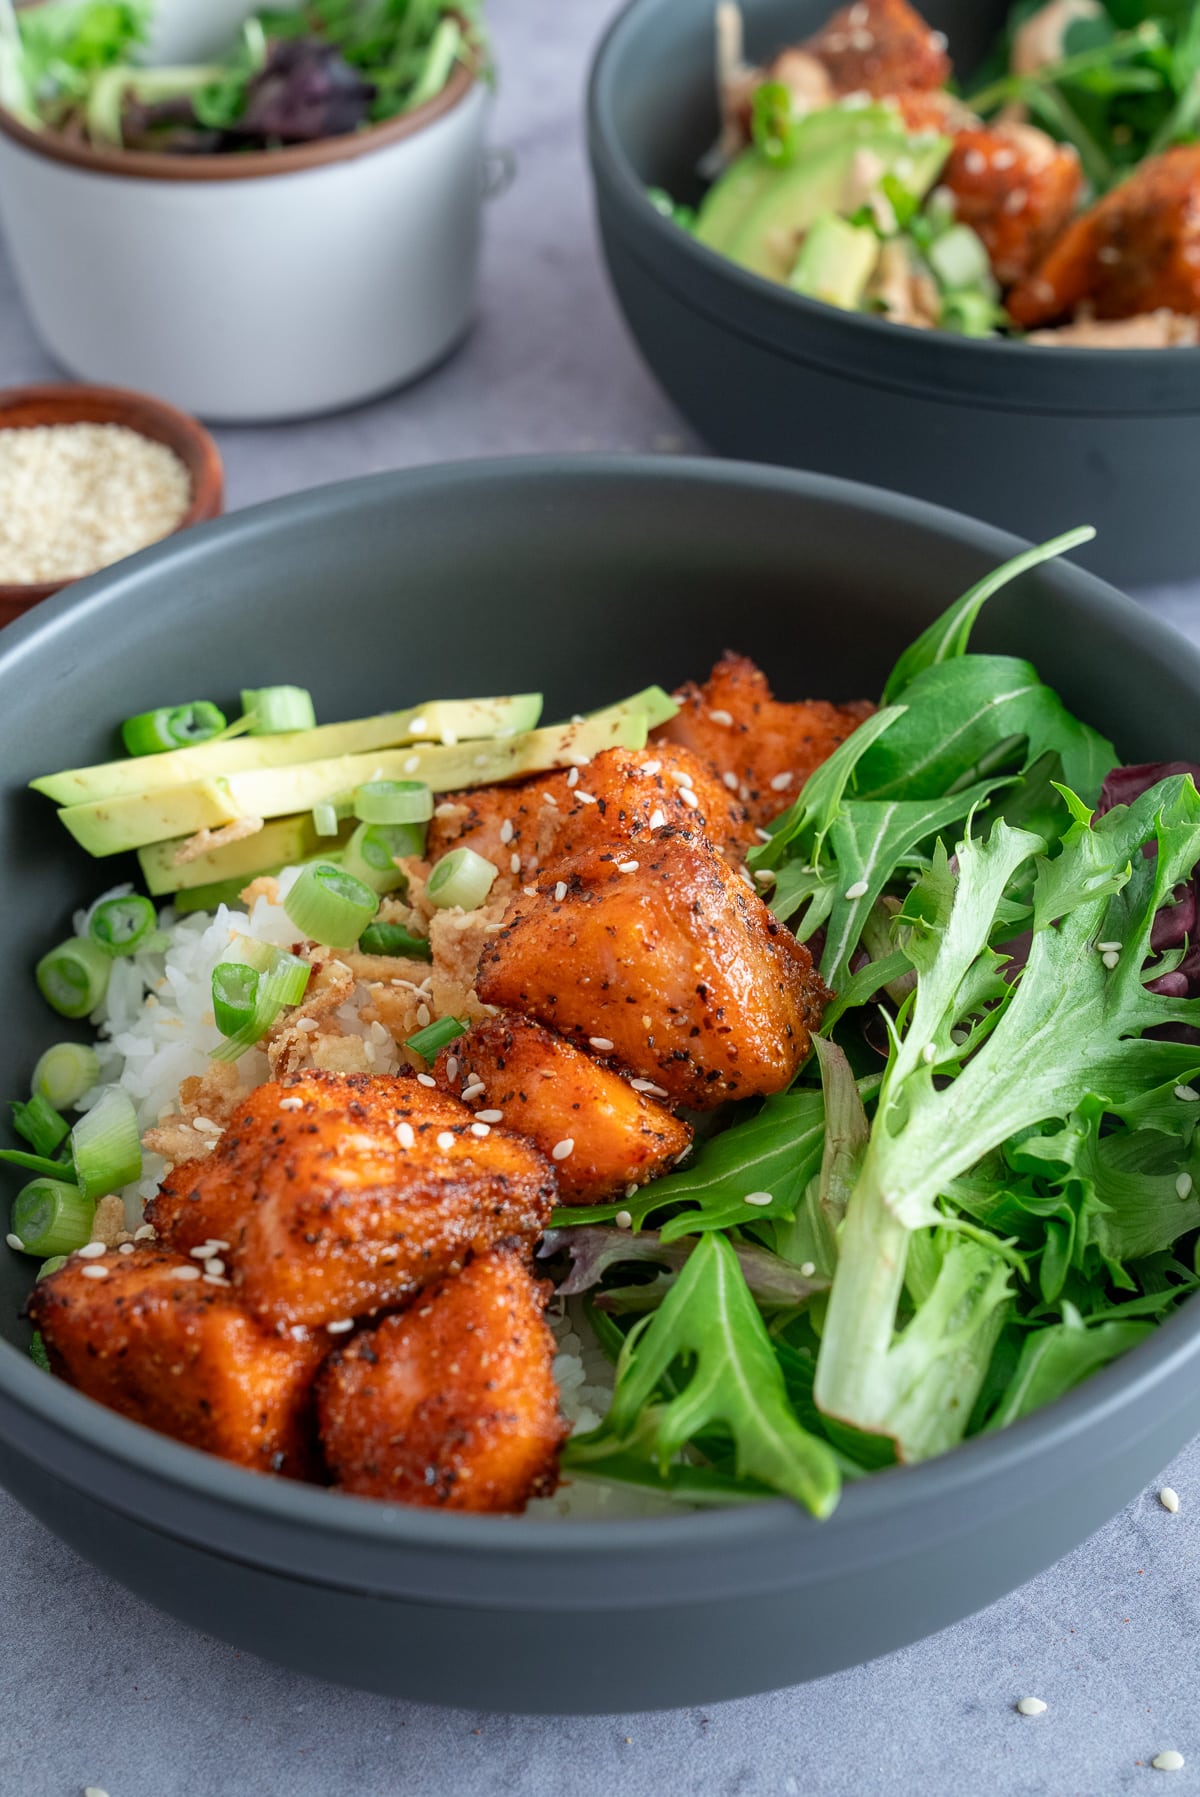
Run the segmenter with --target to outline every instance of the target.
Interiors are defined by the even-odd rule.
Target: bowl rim
[[[1200,1297],[1186,1302],[1147,1339],[1054,1402],[994,1434],[975,1437],[940,1457],[849,1482],[833,1515],[818,1525],[789,1500],[610,1520],[533,1519],[442,1512],[380,1502],[256,1473],[170,1439],[119,1415],[41,1371],[17,1345],[0,1338],[0,1398],[100,1458],[253,1519],[359,1544],[521,1561],[532,1553],[558,1561],[619,1551],[652,1565],[667,1549],[673,1555],[840,1539],[925,1509],[934,1500],[967,1500],[1049,1452],[1062,1459],[1106,1425],[1127,1445],[1134,1438],[1140,1398],[1173,1381],[1183,1390],[1200,1360]],[[183,536],[169,537],[60,594],[0,634],[0,691],[44,640],[64,642],[83,614],[122,606],[125,582],[170,575],[183,560],[206,559],[211,546],[249,546],[285,536],[292,518],[328,527],[374,497],[451,491],[470,515],[475,488],[508,488],[515,506],[525,492],[544,507],[556,482],[603,491],[629,482],[783,494],[926,528],[945,540],[1001,561],[1021,546],[1020,538],[931,503],[839,478],[714,457],[541,455],[445,463],[368,475],[295,493],[239,511]],[[1090,604],[1097,623],[1136,629],[1140,642],[1168,666],[1186,665],[1200,693],[1200,649],[1086,569],[1062,561],[1037,570],[1038,578]],[[165,1535],[175,1532],[170,1514],[143,1518]],[[572,1597],[564,1585],[556,1600],[566,1606]]]
[[[189,505],[166,538],[219,516],[224,504],[224,466],[217,443],[200,419],[154,395],[131,389],[81,381],[77,382],[36,382],[0,389],[0,431],[94,422],[119,424],[171,449],[188,470],[193,489]],[[37,582],[0,582],[0,606],[37,605],[66,587],[92,576],[69,577]],[[7,414],[27,406],[45,407],[55,415],[26,424],[10,423]],[[155,438],[138,420],[155,419],[164,434]],[[112,417],[95,418],[80,410],[81,406],[112,411]]]
[[[1166,375],[1200,366],[1200,355],[1195,346],[1177,345],[1158,348],[1098,348],[1094,346],[1032,344],[1012,338],[973,338],[946,331],[917,329],[866,313],[846,311],[801,294],[745,268],[686,233],[652,203],[624,148],[613,111],[618,64],[631,41],[654,16],[680,11],[674,0],[627,0],[600,38],[590,66],[586,102],[589,148],[594,173],[609,181],[644,231],[657,239],[665,254],[676,254],[682,267],[727,283],[731,292],[744,294],[758,307],[767,309],[781,329],[806,320],[846,339],[848,357],[853,355],[855,334],[865,332],[885,352],[889,344],[906,355],[908,381],[913,387],[938,385],[936,358],[955,355],[964,368],[974,361],[994,375],[998,358],[1012,359],[1023,372],[1046,367],[1049,357],[1061,371],[1089,378],[1098,366],[1134,371],[1160,369]],[[744,324],[740,327],[760,341],[761,335]],[[797,354],[806,346],[798,337]],[[1108,409],[1097,400],[1096,411]]]
[[[417,108],[357,131],[271,151],[175,156],[159,151],[137,151],[120,147],[100,149],[54,130],[34,130],[6,108],[0,105],[0,134],[38,157],[88,173],[162,182],[222,182],[296,174],[359,159],[413,138],[457,108],[482,81],[476,65],[459,59],[441,92]]]

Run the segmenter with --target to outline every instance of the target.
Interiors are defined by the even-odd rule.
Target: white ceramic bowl
[[[359,133],[271,152],[195,157],[94,149],[53,133],[32,131],[0,109],[0,216],[26,305],[48,351],[71,372],[87,380],[148,390],[207,418],[230,421],[285,419],[347,406],[411,380],[441,359],[467,331],[474,307],[484,185],[485,88],[462,66],[439,97],[410,114]]]

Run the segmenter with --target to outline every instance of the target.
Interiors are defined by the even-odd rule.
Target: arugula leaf
[[[831,1513],[841,1487],[837,1463],[828,1444],[805,1431],[790,1408],[780,1365],[730,1244],[720,1234],[704,1234],[658,1310],[631,1330],[621,1354],[612,1403],[604,1421],[595,1431],[571,1438],[563,1460],[570,1469],[601,1471],[608,1459],[633,1456],[656,1463],[664,1476],[684,1446],[718,1425],[732,1437],[737,1475],[793,1498],[820,1518]],[[664,1401],[661,1391],[671,1369],[682,1364],[678,1394]]]
[[[1004,1427],[1063,1394],[1145,1338],[1154,1328],[1153,1322],[1111,1320],[1088,1325],[1075,1313],[1065,1315],[1061,1323],[1040,1329],[1027,1338],[1014,1375],[986,1426],[990,1430]]]

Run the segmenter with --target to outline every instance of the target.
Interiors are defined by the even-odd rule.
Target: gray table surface
[[[488,1794],[722,1793],[769,1797],[1105,1797],[1170,1778],[1181,1792],[1200,1784],[1200,1443],[1194,1444],[1121,1516],[1058,1566],[977,1617],[883,1661],[774,1696],[683,1712],[551,1721],[442,1710],[360,1695],[287,1673],[185,1629],[100,1576],[0,1493],[0,1797],[74,1797],[89,1784],[118,1797],[483,1797]],[[698,447],[647,377],[624,335],[598,265],[583,167],[580,120],[586,58],[614,0],[496,0],[491,11],[503,72],[493,137],[517,154],[518,181],[491,211],[480,324],[458,359],[410,392],[332,419],[285,427],[221,431],[231,507],[365,471],[459,457],[551,450],[681,451]],[[0,384],[53,376],[0,260]],[[1200,584],[1144,595],[1146,602],[1200,640]],[[1151,1758],[1164,1747],[1184,1752],[1188,1767],[1172,1776],[1150,1770]],[[1048,1703],[1045,1715],[1025,1720],[1012,1706],[1029,1693]],[[1167,1479],[1182,1497],[1179,1515],[1167,1514],[1155,1494]]]

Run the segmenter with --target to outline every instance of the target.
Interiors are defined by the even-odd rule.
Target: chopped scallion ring
[[[469,1026],[469,1021],[448,1016],[437,1020],[406,1039],[406,1046],[422,1056],[426,1063],[432,1063],[443,1048],[466,1032]]]
[[[95,1212],[95,1202],[78,1187],[50,1178],[41,1178],[31,1182],[18,1193],[13,1203],[11,1217],[11,1232],[20,1239],[24,1251],[39,1258],[68,1254],[83,1246],[89,1239]]]
[[[13,1127],[31,1146],[37,1155],[50,1157],[70,1133],[70,1125],[48,1101],[36,1092],[27,1103],[13,1102],[11,1106],[13,1117]]]
[[[258,981],[253,1011],[243,1024],[212,1052],[211,1059],[234,1062],[256,1044],[274,1023],[284,1008],[298,1004],[304,997],[311,971],[307,961],[281,950],[275,950],[269,967],[264,971],[255,970]]]
[[[369,824],[392,825],[426,823],[433,817],[434,801],[432,790],[421,781],[379,780],[360,785],[354,793],[354,814],[359,820]]]
[[[107,990],[111,971],[111,958],[98,943],[88,938],[72,938],[51,951],[38,962],[35,971],[36,982],[42,995],[55,1011],[69,1018],[84,1018],[101,1003]]]
[[[58,1111],[69,1108],[97,1083],[100,1071],[100,1061],[94,1050],[83,1044],[64,1042],[53,1045],[43,1053],[35,1067],[32,1082],[33,1093],[43,1098]]]
[[[241,694],[243,712],[254,720],[248,728],[251,735],[279,734],[311,729],[316,726],[316,713],[311,694],[305,689],[293,686],[273,686],[260,689],[245,689]]]
[[[361,823],[344,846],[341,859],[346,871],[382,896],[406,885],[405,876],[397,865],[399,859],[423,854],[426,831],[423,824],[369,824]]]
[[[223,962],[214,967],[211,984],[213,1009],[216,1026],[223,1036],[230,1037],[246,1026],[254,1017],[261,977],[257,969],[243,963]]]
[[[164,707],[129,718],[121,727],[122,740],[127,751],[131,756],[154,754],[209,741],[226,729],[226,719],[217,706],[208,701],[196,701],[173,707]]]
[[[284,909],[290,920],[305,937],[333,948],[352,948],[378,909],[378,896],[372,888],[347,870],[327,862],[311,863],[303,869],[284,900]]]
[[[143,895],[131,894],[103,901],[93,910],[88,925],[90,937],[110,956],[131,955],[146,943],[156,930],[157,916],[153,903]]]
[[[71,1137],[75,1168],[81,1190],[91,1199],[115,1192],[140,1176],[142,1169],[142,1155],[140,1133],[135,1109],[127,1093],[118,1086],[105,1090],[97,1105],[75,1124]]]
[[[439,860],[431,871],[426,887],[426,898],[437,908],[460,908],[465,911],[474,910],[484,903],[497,876],[497,870],[493,864],[468,847],[461,847],[450,852]]]
[[[365,954],[432,961],[432,949],[428,938],[413,934],[405,926],[390,922],[374,921],[363,933],[358,944],[360,952]]]
[[[339,833],[339,819],[337,806],[330,802],[321,802],[313,806],[312,813],[313,827],[317,835],[325,837],[336,837]]]

